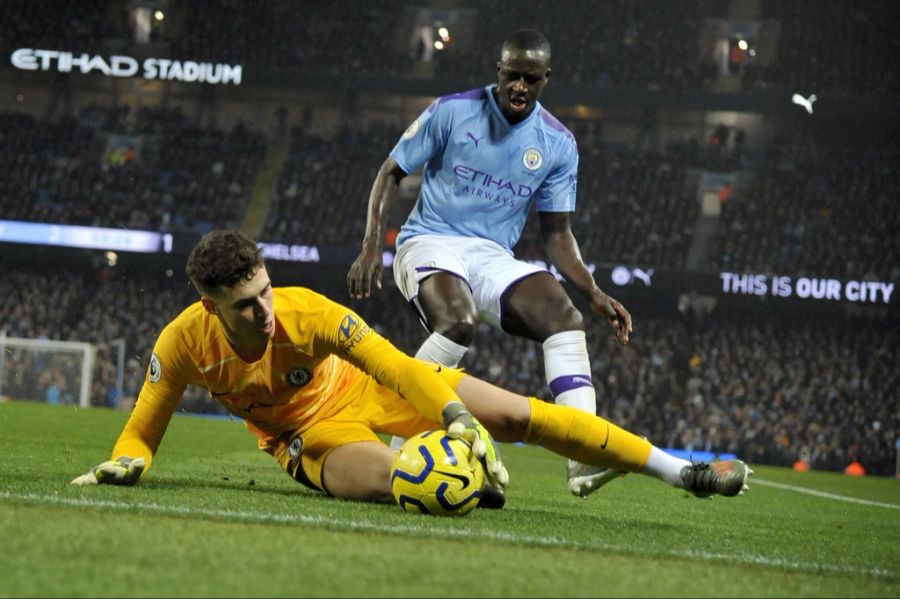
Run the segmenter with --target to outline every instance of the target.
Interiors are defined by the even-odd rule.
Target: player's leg
[[[297,481],[312,489],[324,492],[335,497],[385,503],[393,501],[390,485],[390,469],[394,453],[383,443],[366,423],[356,418],[353,412],[348,410],[339,414],[342,419],[329,419],[318,422],[302,433],[288,434],[274,440],[268,449],[282,468]]]
[[[592,414],[596,414],[596,395],[592,382],[582,316],[558,281],[550,273],[540,272],[515,282],[504,294],[501,301],[503,310],[502,326],[504,330],[514,335],[531,339],[543,344],[547,382],[556,403],[577,408]]]
[[[543,272],[518,280],[502,296],[503,315],[502,326],[508,333],[542,342],[546,379],[556,404],[573,407],[591,414],[596,414],[596,393],[592,381],[590,363],[583,326],[582,316],[558,281],[550,273]],[[567,468],[569,490],[574,494],[585,497],[622,473],[618,471],[590,466],[576,461],[570,461]]]
[[[420,282],[415,304],[430,334],[415,353],[417,359],[456,368],[474,337],[476,315],[474,303],[467,284],[456,275],[445,272],[436,272]],[[399,450],[406,438],[401,437],[393,437],[390,445],[393,450]]]
[[[394,451],[379,440],[367,442],[358,442],[339,446],[331,450],[324,462],[322,480],[327,492],[336,497],[383,503],[394,503],[390,481]]]
[[[468,280],[469,273],[464,258],[467,240],[461,238],[431,235],[421,235],[406,241],[399,247],[393,266],[395,279],[402,294],[431,335],[425,341],[416,354],[417,358],[452,367],[456,367],[473,339],[478,315]]]
[[[406,242],[399,248],[394,264],[395,279],[401,292],[430,334],[416,352],[415,358],[456,368],[474,339],[477,317],[477,311],[469,285],[466,280],[467,270],[455,246],[459,240],[437,236],[418,236]],[[391,447],[396,451],[406,439],[396,436],[391,442]]]
[[[453,367],[457,366],[474,338],[478,315],[473,296],[467,282],[455,274],[442,271],[431,274],[420,282],[417,303],[431,334],[415,354],[416,358]]]
[[[700,496],[719,494],[731,496],[741,494],[746,490],[746,476],[752,472],[740,460],[730,460],[711,465],[695,464],[671,455],[654,446],[647,440],[601,418],[570,407],[551,404],[512,393],[470,376],[465,376],[456,387],[457,393],[471,411],[499,441],[521,441],[542,446],[568,458],[591,465],[626,472],[638,472],[658,478],[673,486],[686,489]]]

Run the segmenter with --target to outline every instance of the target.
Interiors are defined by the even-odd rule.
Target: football
[[[462,439],[450,439],[444,430],[431,430],[409,438],[395,455],[392,467],[391,484],[394,497],[398,504],[407,511],[435,515],[464,515],[476,507],[481,497],[485,476],[483,467],[474,454],[469,443]]]

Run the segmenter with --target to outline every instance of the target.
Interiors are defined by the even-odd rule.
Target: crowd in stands
[[[181,0],[175,4],[177,13],[183,14],[182,23],[166,32],[165,39],[171,40],[173,55],[200,60],[341,74],[346,72],[380,74],[404,74],[409,72],[412,61],[402,44],[397,44],[397,24],[408,5],[400,0],[386,0],[376,3],[316,2],[299,5],[289,0],[276,0],[267,2],[264,9],[238,0]]]
[[[897,67],[897,56],[900,51],[900,19],[890,3],[877,0],[860,0],[851,4],[813,0],[765,0],[762,4],[761,18],[774,20],[780,27],[777,55],[765,65],[748,64],[744,71],[743,84],[745,89],[754,90],[771,88],[807,94],[828,92],[842,94],[880,95],[900,93],[900,74]]]
[[[605,149],[597,146],[581,145],[580,153],[578,201],[572,221],[572,228],[584,258],[593,262],[619,262],[674,269],[683,268],[693,237],[693,230],[699,211],[696,192],[686,181],[687,172],[676,155],[668,152]],[[537,219],[530,218],[522,239],[516,248],[517,255],[527,258],[544,258]]]
[[[22,113],[0,113],[0,167],[6,175],[0,182],[0,212],[4,219],[13,220],[149,230],[177,233],[204,233],[215,224],[238,227],[263,162],[266,149],[266,136],[239,124],[230,131],[198,127],[178,109],[130,109],[124,105],[107,108],[91,105],[81,110],[77,117],[63,115],[53,121]],[[216,206],[215,214],[209,211],[211,204]]]
[[[862,153],[847,151],[830,156],[820,156],[800,162],[788,170],[774,165],[764,165],[756,172],[748,189],[733,194],[723,206],[714,241],[710,245],[708,255],[710,265],[721,270],[851,278],[860,278],[897,281],[900,277],[900,214],[895,207],[900,184],[895,164],[897,153]]]
[[[555,68],[565,80],[592,85],[679,89],[702,88],[716,76],[711,58],[703,60],[698,49],[703,17],[721,14],[721,3],[709,0],[664,4],[643,0],[618,0],[600,3],[584,0],[562,4],[540,3],[530,5],[527,11],[515,2],[482,0],[463,5],[460,18],[448,18],[446,25],[474,28],[463,36],[469,41],[464,47],[451,40],[445,51],[433,53],[438,76],[447,75],[476,82],[492,78],[503,35],[520,27],[539,27],[555,45]],[[301,19],[294,3],[283,1],[268,2],[263,12],[235,0],[224,2],[205,1],[180,3],[185,15],[182,22],[168,31],[174,54],[200,59],[309,70],[316,72],[413,75],[418,57],[413,43],[416,12],[399,0],[374,4],[315,3],[304,7]]]
[[[483,0],[477,3],[477,24],[469,47],[452,47],[446,52],[436,54],[439,74],[463,76],[473,81],[492,80],[503,36],[519,28],[538,28],[548,37],[553,49],[553,76],[555,80],[599,87],[630,87],[644,89],[704,89],[715,77],[716,70],[711,57],[702,57],[699,46],[703,19],[721,13],[721,3],[699,0],[674,3],[661,3],[650,0],[616,0],[604,2],[585,0],[561,3],[546,2],[531,4],[526,11],[514,0]]]
[[[708,38],[709,22],[747,22],[747,16],[731,17],[728,3],[717,0],[693,0],[669,3],[646,0],[582,0],[531,3],[526,9],[512,0],[471,0],[444,12],[448,25],[469,30],[452,37],[443,51],[433,53],[437,75],[480,83],[491,80],[503,35],[522,26],[542,29],[554,46],[554,74],[561,81],[598,87],[693,90],[707,90],[719,74]],[[179,0],[167,3],[164,21],[155,22],[151,39],[166,46],[173,58],[289,69],[305,73],[417,76],[420,54],[412,43],[419,12],[404,1],[305,3],[301,10],[292,0],[271,0],[264,8],[236,0]],[[775,39],[775,56],[760,55],[741,64],[740,75],[744,91],[785,90],[808,93],[896,94],[900,89],[896,58],[900,49],[900,21],[889,3],[878,0],[859,0],[848,6],[843,2],[812,0],[766,0],[751,20],[763,28],[778,28],[777,36],[761,30],[757,36]],[[84,10],[80,4],[55,0],[38,5],[24,0],[7,0],[0,29],[0,49],[43,48],[77,52],[107,52],[127,48],[135,38],[129,4],[120,0],[104,4],[104,10]],[[439,20],[443,11],[435,10],[433,18]]]
[[[37,3],[27,0],[3,0],[3,17],[0,21],[0,48],[5,52],[21,47],[76,52],[103,52],[109,48],[106,42],[111,41],[119,47],[130,38],[127,0],[110,0],[94,7],[88,7],[81,3],[64,0],[47,0]]]
[[[599,396],[598,413],[664,446],[691,450],[735,453],[754,463],[790,465],[800,458],[816,469],[840,470],[855,459],[871,474],[892,475],[894,466],[894,441],[900,433],[897,404],[900,381],[900,328],[870,318],[823,318],[814,314],[766,314],[723,306],[707,313],[631,304],[636,330],[627,348],[614,343],[607,323],[598,318],[586,318],[594,385]],[[143,381],[153,344],[162,327],[197,296],[179,271],[170,277],[149,271],[125,273],[99,265],[89,272],[61,272],[49,278],[41,268],[23,267],[0,279],[0,331],[14,337],[65,339],[102,343],[125,338],[127,355],[123,396],[115,390],[115,351],[98,351],[91,402],[99,406],[129,406]],[[539,344],[502,334],[482,324],[462,364],[469,372],[511,390],[552,400],[545,383]],[[367,300],[350,301],[340,273],[322,271],[315,277],[275,277],[276,285],[306,284],[355,309],[378,331],[408,353],[414,353],[427,334],[388,277],[383,290]],[[46,366],[30,380],[23,377],[26,352],[6,351],[2,385],[3,395],[63,403],[77,402],[77,383],[67,371]],[[183,412],[225,413],[204,391],[191,388],[180,406]]]
[[[362,241],[365,225],[365,214],[370,189],[379,168],[401,135],[403,127],[379,121],[353,128],[345,125],[333,138],[327,139],[296,127],[292,130],[289,150],[261,237],[269,241],[355,247]],[[402,223],[409,205],[396,207],[393,222]]]

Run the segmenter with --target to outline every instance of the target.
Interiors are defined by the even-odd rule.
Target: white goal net
[[[0,333],[0,399],[76,405],[83,407],[102,405],[115,405],[122,394],[122,381],[124,353],[124,340],[119,340],[97,345],[84,342],[8,337]]]

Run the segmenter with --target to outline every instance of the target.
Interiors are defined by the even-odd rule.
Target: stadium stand
[[[344,126],[329,140],[299,128],[292,129],[289,152],[279,180],[277,193],[271,204],[268,218],[260,238],[285,243],[312,243],[324,245],[355,245],[363,236],[365,225],[365,209],[371,184],[382,162],[405,128],[398,125],[390,126],[384,122],[375,122],[368,125],[356,127]]]
[[[776,57],[766,66],[748,65],[743,77],[743,88],[751,90],[773,88],[821,94],[825,92],[864,95],[897,94],[900,90],[900,78],[897,67],[897,56],[900,51],[900,37],[897,32],[900,20],[890,4],[876,0],[864,0],[848,5],[810,0],[790,1],[766,0],[761,3],[761,18],[774,20],[782,28]]]
[[[754,173],[752,182],[746,192],[734,194],[724,206],[714,242],[710,245],[709,262],[722,270],[778,273],[791,272],[799,275],[878,278],[896,280],[900,277],[900,240],[896,234],[900,227],[900,213],[892,208],[898,191],[898,176],[895,168],[897,152],[888,150],[856,154],[831,148],[824,156],[808,159],[788,169],[765,165]]]
[[[0,166],[9,174],[0,184],[0,208],[5,219],[174,232],[207,232],[215,224],[219,226],[238,226],[265,156],[266,136],[239,125],[228,131],[196,127],[177,109],[154,109],[143,107],[134,112],[122,104],[105,110],[93,104],[82,109],[78,119],[63,117],[54,121],[17,113],[0,113]],[[121,139],[119,148],[110,143],[111,137]],[[213,203],[218,207],[213,215],[208,209]]]
[[[606,324],[589,320],[588,337],[600,413],[668,447],[739,454],[752,462],[789,465],[801,458],[814,468],[839,471],[856,459],[873,475],[894,473],[899,380],[897,316],[890,309],[857,312],[721,302],[709,313],[680,310],[671,296],[627,303],[635,317],[635,333],[627,349],[613,343]],[[724,125],[705,124],[709,137],[609,143],[598,131],[610,116],[565,120],[580,142],[579,205],[572,224],[586,261],[687,269],[701,218],[697,184],[703,171],[736,173],[742,182],[726,198],[698,269],[899,281],[900,277],[900,213],[897,209],[896,144],[873,141],[848,147],[839,136],[796,137],[779,130],[774,138],[709,146]],[[648,91],[713,92],[719,75],[704,40],[710,20],[728,19],[734,3],[706,0],[662,4],[646,0],[529,4],[527,14],[509,0],[473,0],[457,4],[472,17],[471,43],[434,54],[433,71],[423,70],[406,39],[412,16],[400,0],[372,4],[310,3],[299,16],[294,1],[274,0],[263,6],[231,0],[180,0],[167,3],[170,16],[152,41],[176,56],[244,64],[302,76],[325,73],[340,90],[352,85],[352,76],[410,79],[432,73],[437,80],[483,85],[492,80],[500,37],[510,30],[539,23],[554,45],[554,80],[579,89]],[[131,106],[110,94],[108,102],[75,99],[73,110],[0,111],[0,219],[152,230],[188,236],[241,224],[274,138],[250,118],[229,125],[201,124],[195,106],[173,101]],[[154,339],[164,324],[196,296],[183,277],[183,256],[169,256],[171,271],[116,268],[99,259],[72,269],[21,262],[19,255],[0,246],[0,330],[9,336],[87,341],[98,344],[125,338],[127,355],[123,396],[116,391],[114,355],[98,353],[91,404],[127,407],[143,381]],[[312,116],[289,122],[288,150],[257,238],[264,241],[358,248],[363,233],[366,201],[377,169],[408,123],[408,110],[395,106],[374,117],[311,126]],[[778,25],[775,57],[746,64],[737,77],[744,92],[781,90],[866,97],[897,94],[898,22],[889,3],[861,0],[852,6],[809,0],[763,0],[754,19]],[[127,46],[130,29],[127,2],[110,2],[105,11],[87,11],[75,2],[7,0],[0,26],[0,47],[67,48],[104,53]],[[281,271],[275,284],[311,286],[349,304],[402,349],[414,352],[425,333],[387,276],[384,291],[361,303],[347,299],[342,267],[315,271]],[[463,365],[470,371],[507,388],[548,398],[536,345],[481,327]],[[70,383],[50,369],[38,384],[46,401],[73,402]],[[529,259],[543,259],[535,218],[530,220],[516,254]],[[191,391],[181,404],[187,412],[223,413],[203,392]],[[24,380],[4,380],[3,395],[14,397]],[[400,226],[410,205],[395,206],[391,224]],[[13,371],[18,354],[10,353],[5,366]]]
[[[722,3],[701,1],[660,4],[655,2],[624,0],[600,3],[587,1],[564,3],[540,3],[523,12],[519,3],[506,0],[497,2],[485,0],[477,3],[477,30],[473,37],[476,41],[473,45],[456,53],[438,54],[438,73],[463,75],[474,81],[494,73],[502,32],[541,23],[542,30],[550,40],[567,40],[554,48],[554,77],[598,87],[635,87],[647,89],[703,89],[715,77],[715,67],[701,56],[698,43],[704,16],[713,16],[721,12]],[[591,15],[587,18],[571,18],[576,15]]]
[[[900,331],[870,317],[822,321],[817,314],[770,315],[761,320],[756,312],[722,307],[707,315],[656,308],[635,310],[636,332],[627,349],[612,342],[605,323],[589,319],[588,338],[599,413],[666,446],[690,450],[738,453],[753,462],[788,465],[805,455],[812,468],[838,470],[857,458],[871,474],[891,474],[893,467],[893,439],[900,431],[896,416],[896,391],[900,386]],[[183,277],[125,276],[101,265],[86,277],[83,273],[63,273],[51,279],[38,270],[17,272],[0,280],[0,329],[10,336],[41,337],[102,342],[123,336],[127,341],[125,400],[133,399],[143,380],[153,343],[162,326],[197,297]],[[550,399],[543,378],[542,356],[534,343],[501,334],[481,324],[475,343],[462,364],[468,371],[509,389]],[[302,284],[332,295],[354,308],[401,349],[413,352],[426,334],[391,283],[368,301],[352,302],[335,279],[324,272],[279,284]],[[92,404],[102,406],[115,405],[112,357],[101,354],[96,366]],[[222,414],[222,408],[204,393],[196,390],[184,397],[181,410]]]

